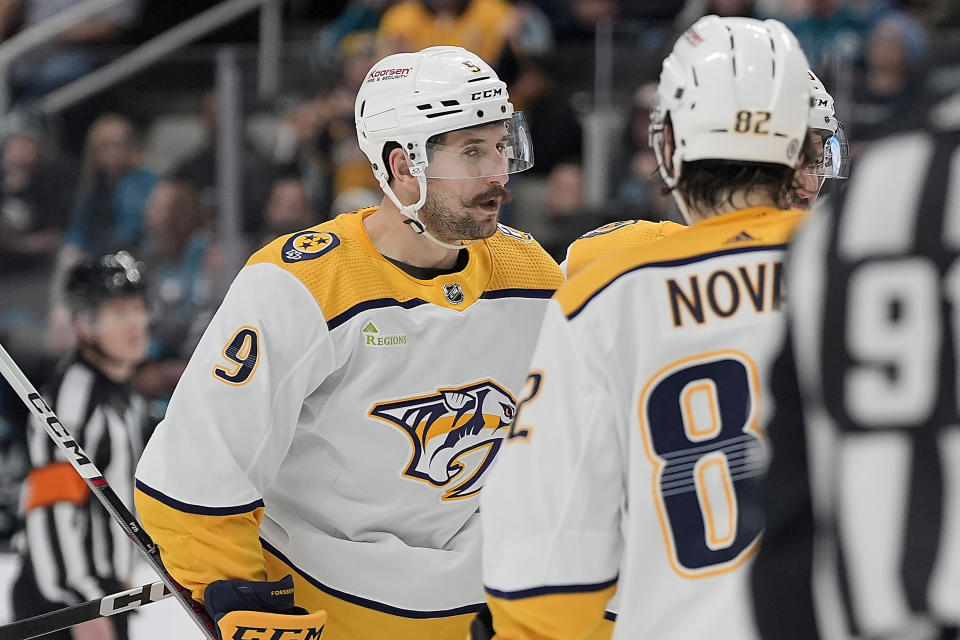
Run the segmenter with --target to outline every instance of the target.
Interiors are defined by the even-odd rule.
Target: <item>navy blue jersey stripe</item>
[[[722,256],[743,253],[762,251],[783,250],[787,248],[788,244],[777,244],[722,250],[679,259],[645,263],[635,266],[620,273],[603,285],[595,290],[585,301],[566,317],[572,319],[582,312],[589,303],[604,290],[622,277],[638,270],[649,268],[680,266],[686,265]]]
[[[616,622],[618,613],[617,615],[616,613],[609,611],[605,611],[604,616],[605,619],[612,622]]]
[[[616,584],[619,576],[615,576],[613,579],[599,583],[587,584],[558,585],[538,587],[516,591],[501,591],[487,587],[486,592],[491,595],[498,598],[508,600],[513,600],[552,594],[577,593],[588,593],[602,590],[610,587]]]
[[[381,308],[397,306],[406,309],[411,309],[424,304],[429,304],[424,300],[415,298],[405,301],[401,301],[390,298],[382,298],[362,302],[350,308],[327,321],[328,329],[331,331],[335,328],[345,323],[357,315],[367,310]]]
[[[390,298],[381,298],[367,301],[357,304],[327,321],[328,330],[332,330],[348,321],[362,312],[373,309],[398,306],[407,310],[430,303],[418,298],[402,301]],[[540,299],[549,299],[555,293],[555,289],[535,289],[511,288],[484,292],[479,298],[484,299],[498,299],[514,297]]]
[[[259,499],[248,504],[228,507],[210,507],[185,503],[172,498],[136,479],[136,487],[145,494],[179,511],[192,514],[205,515],[226,516],[247,513],[264,506],[263,500]]]
[[[493,299],[512,298],[516,297],[521,298],[548,299],[552,297],[556,290],[554,289],[538,289],[516,288],[503,289],[488,291],[484,292],[480,297],[483,299]]]
[[[311,576],[295,565],[283,554],[268,542],[261,538],[261,543],[265,550],[271,553],[294,570],[312,585],[330,595],[350,603],[391,615],[402,617],[418,619],[424,619],[448,617],[476,613],[483,608],[484,603],[472,604],[445,610],[427,611],[412,610],[396,607],[358,596],[346,593],[328,586]]]

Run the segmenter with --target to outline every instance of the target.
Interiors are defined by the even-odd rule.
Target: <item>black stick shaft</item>
[[[200,604],[192,599],[189,592],[172,578],[163,566],[158,548],[136,519],[108,484],[100,471],[86,454],[29,381],[6,350],[0,344],[0,372],[43,426],[46,431],[113,518],[144,555],[153,569],[195,623],[203,632],[208,640],[218,640],[215,626]]]
[[[100,598],[52,612],[11,623],[0,627],[0,640],[28,640],[98,618],[129,611],[138,607],[170,597],[172,593],[163,582],[157,582]]]

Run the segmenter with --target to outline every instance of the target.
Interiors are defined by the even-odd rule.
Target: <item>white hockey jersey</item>
[[[238,276],[201,341],[137,470],[137,502],[146,528],[160,546],[165,566],[200,599],[208,582],[226,578],[256,580],[294,574],[297,605],[330,613],[323,640],[418,639],[462,640],[482,600],[478,495],[514,415],[516,399],[548,299],[563,279],[558,267],[530,236],[502,226],[494,236],[470,247],[468,264],[462,271],[428,280],[415,279],[377,253],[361,222],[376,209],[365,209],[278,240],[256,253]]]
[[[716,217],[648,246],[594,262],[563,286],[549,306],[515,422],[482,497],[484,540],[484,579],[498,640],[582,638],[595,630],[615,589],[619,599],[614,639],[690,640],[696,638],[756,639],[749,602],[747,563],[757,548],[762,529],[757,491],[767,449],[760,426],[765,408],[761,383],[780,332],[777,316],[782,304],[781,265],[785,245],[802,213],[754,207]]]

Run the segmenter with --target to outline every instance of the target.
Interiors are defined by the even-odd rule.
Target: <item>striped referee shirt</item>
[[[814,214],[795,240],[787,267],[787,339],[770,381],[777,411],[767,428],[774,453],[765,485],[766,533],[753,573],[755,609],[762,637],[768,640],[960,639],[960,375],[960,96],[933,109],[929,126],[879,141],[862,157],[846,191],[833,206]]]
[[[37,421],[32,418],[27,441],[32,469],[24,486],[23,503],[27,560],[31,563],[39,591],[48,601],[69,605],[105,595],[128,579],[132,570],[133,546]],[[144,401],[129,385],[116,383],[81,358],[75,356],[59,367],[44,394],[61,421],[100,470],[117,495],[132,509],[134,468],[142,450],[146,415]]]

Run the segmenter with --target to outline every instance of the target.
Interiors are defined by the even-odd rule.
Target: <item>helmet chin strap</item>
[[[679,169],[676,176],[667,175],[662,157],[662,152],[655,149],[655,152],[660,165],[659,168],[661,175],[668,187],[670,187],[670,192],[683,218],[687,225],[691,225],[694,223],[687,204],[684,200],[676,186],[679,179]],[[672,165],[679,167],[675,157]]]
[[[477,239],[457,244],[445,242],[435,237],[427,231],[424,224],[420,221],[418,213],[426,200],[427,180],[422,174],[416,176],[420,187],[420,198],[416,203],[409,205],[403,205],[385,179],[379,178],[380,185],[384,193],[399,210],[401,214],[408,218],[405,223],[418,234],[438,245],[448,249],[461,249],[466,248],[476,243]]]

